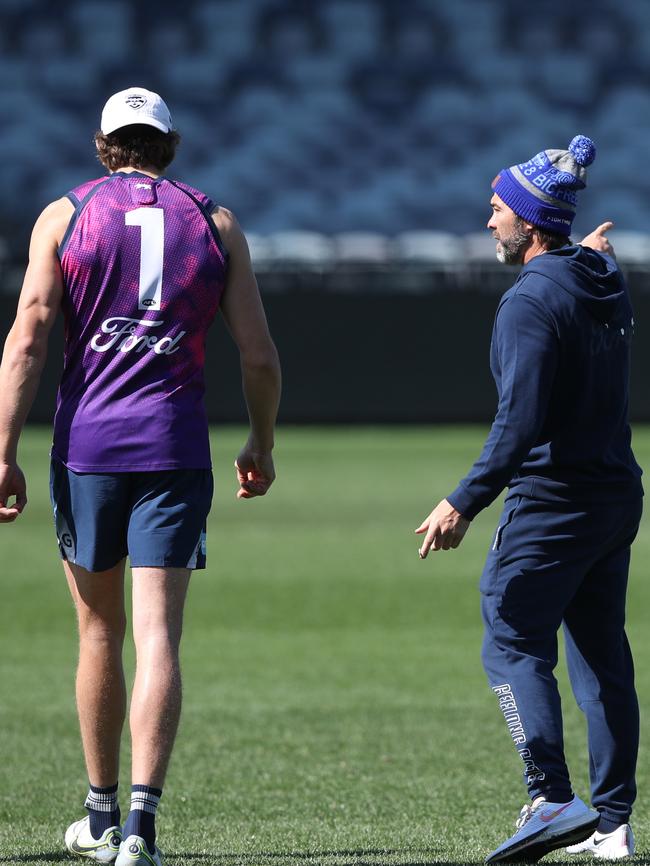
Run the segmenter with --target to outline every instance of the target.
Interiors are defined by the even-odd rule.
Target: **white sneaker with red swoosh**
[[[633,855],[635,848],[635,842],[631,827],[626,823],[609,833],[594,832],[588,839],[581,843],[568,847],[565,853],[572,854],[588,853],[597,858],[611,860],[621,859]]]
[[[488,856],[485,862],[490,863],[536,862],[546,854],[555,849],[583,841],[591,835],[600,820],[600,816],[598,812],[589,808],[579,797],[575,796],[569,803],[555,803],[546,801],[543,797],[536,798],[531,805],[524,805],[516,822],[517,832]]]

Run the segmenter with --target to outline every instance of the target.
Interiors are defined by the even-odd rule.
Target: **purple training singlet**
[[[65,355],[54,426],[53,456],[77,472],[115,472],[210,467],[207,417],[204,406],[204,353],[206,333],[215,316],[226,277],[227,256],[210,215],[215,206],[205,195],[183,184],[138,173],[116,173],[81,185],[68,195],[76,208],[59,250],[64,281]]]

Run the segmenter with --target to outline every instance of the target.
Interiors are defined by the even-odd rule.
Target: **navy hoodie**
[[[446,499],[469,520],[492,502],[507,485],[516,494],[546,501],[625,501],[641,495],[641,471],[632,454],[628,415],[630,348],[634,323],[628,288],[614,260],[577,244],[536,256],[524,266],[514,286],[503,295],[496,314],[491,345],[491,367],[499,397],[497,413],[481,455],[468,474]]]

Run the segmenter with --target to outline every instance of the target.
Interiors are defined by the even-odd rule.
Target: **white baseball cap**
[[[134,124],[140,124],[149,125],[165,133],[169,132],[172,128],[172,119],[167,105],[158,94],[141,87],[130,87],[111,96],[106,103],[102,112],[101,121],[101,132],[107,135],[122,127]]]

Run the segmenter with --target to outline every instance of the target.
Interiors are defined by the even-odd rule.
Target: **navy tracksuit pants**
[[[553,671],[557,662],[557,633],[561,624],[564,628],[568,669],[575,698],[587,719],[592,803],[609,822],[626,823],[636,794],[635,773],[639,735],[639,717],[632,658],[624,627],[626,594],[631,544],[637,531],[642,509],[642,499],[609,504],[546,502],[511,494],[507,500],[481,579],[482,606],[485,634],[482,654],[484,666],[516,747],[524,763],[524,776],[531,798],[543,794],[550,802],[567,800],[572,791],[564,754],[560,697]]]

